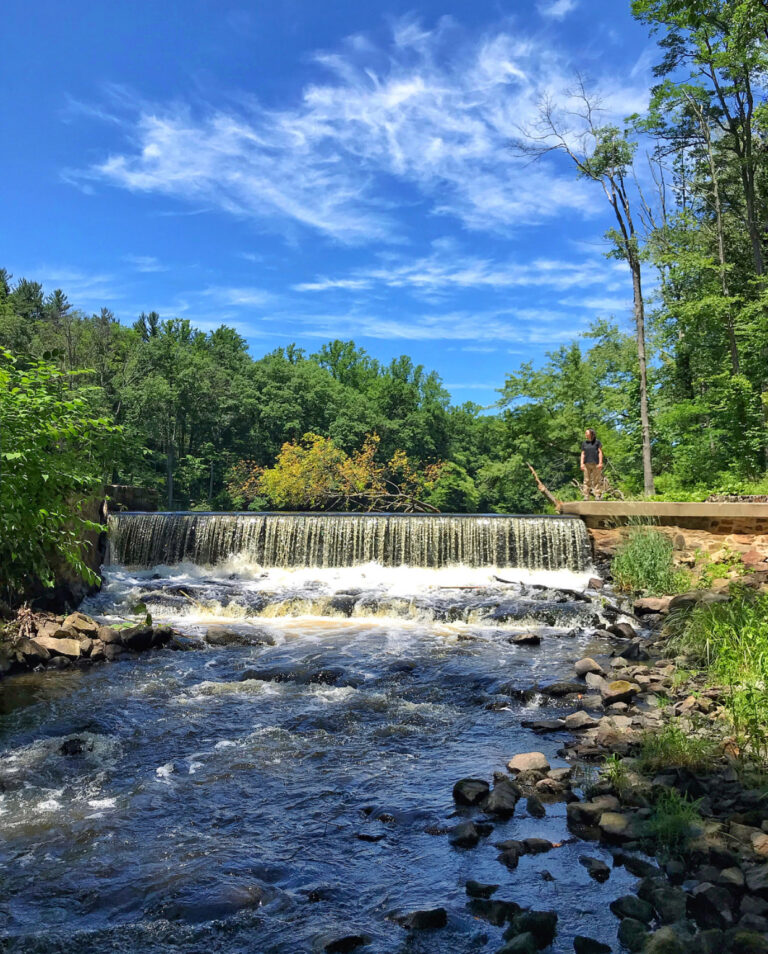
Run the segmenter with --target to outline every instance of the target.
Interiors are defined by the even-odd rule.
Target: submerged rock
[[[420,930],[439,929],[447,926],[447,914],[446,909],[442,907],[432,909],[419,910],[405,914],[393,916],[393,920],[401,926],[409,930]]]

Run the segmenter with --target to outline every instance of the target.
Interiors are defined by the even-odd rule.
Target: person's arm
[[[598,449],[598,468],[603,469],[603,450],[601,444]]]
[[[583,472],[585,469],[585,463],[584,450],[582,449],[580,457],[580,468]]]

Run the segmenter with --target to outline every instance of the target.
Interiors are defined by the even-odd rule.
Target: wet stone
[[[590,856],[580,856],[579,862],[587,871],[590,877],[599,883],[607,881],[610,876],[611,870],[609,866],[601,860]]]
[[[475,824],[471,820],[457,825],[451,832],[449,836],[449,840],[452,845],[459,848],[473,848],[478,844],[480,837],[480,832]]]
[[[634,895],[624,895],[611,902],[609,906],[613,914],[622,919],[628,918],[648,924],[653,918],[654,913],[651,904]]]
[[[424,909],[401,915],[397,915],[392,919],[401,926],[409,930],[427,930],[444,928],[447,923],[447,914],[446,909],[442,907],[431,909]]]
[[[335,938],[327,941],[323,941],[322,951],[326,954],[347,954],[364,946],[369,944],[371,940],[369,936],[361,934],[351,934]]]
[[[533,795],[527,798],[526,803],[526,809],[529,815],[535,818],[544,818],[546,814],[545,808],[541,800],[537,796]]]
[[[487,797],[490,791],[490,787],[488,782],[482,779],[472,778],[465,778],[456,782],[453,788],[453,798],[459,805],[474,806],[480,805]]]
[[[575,954],[612,954],[612,948],[608,945],[586,936],[578,935],[574,939],[574,950]]]
[[[531,646],[539,646],[541,643],[541,639],[540,635],[533,633],[524,633],[510,638],[509,642],[514,645]]]
[[[513,919],[521,910],[521,906],[511,901],[475,898],[467,902],[467,908],[473,916],[482,918],[495,926],[500,927]]]
[[[540,911],[531,910],[522,913],[514,918],[510,926],[504,933],[505,940],[513,940],[517,935],[531,934],[538,949],[544,948],[553,943],[557,933],[558,914],[554,911]]]
[[[648,929],[646,924],[638,920],[627,917],[622,920],[619,926],[617,934],[620,943],[628,950],[634,954],[643,950],[648,936]]]
[[[498,890],[499,885],[481,883],[473,880],[468,880],[465,886],[466,893],[469,897],[474,898],[488,899]]]
[[[494,786],[485,804],[485,811],[489,813],[504,816],[510,816],[514,814],[515,808],[520,796],[520,789],[510,780],[501,778]]]
[[[531,933],[527,932],[513,938],[499,948],[497,954],[536,954],[538,947],[534,937]]]

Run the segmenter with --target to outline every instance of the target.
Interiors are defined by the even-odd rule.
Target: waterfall
[[[245,556],[250,562],[265,567],[346,567],[374,561],[386,566],[442,567],[451,565],[513,567],[547,570],[565,569],[582,570],[589,564],[590,550],[585,526],[579,518],[550,516],[302,513],[123,513],[109,516],[109,563],[142,567],[185,562],[212,566],[232,556]]]

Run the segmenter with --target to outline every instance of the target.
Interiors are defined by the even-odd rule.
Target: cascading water
[[[586,532],[577,520],[556,518],[297,514],[126,514],[111,518],[111,560],[102,590],[81,607],[105,623],[135,622],[147,614],[180,632],[176,647],[81,669],[27,673],[0,681],[0,867],[3,872],[0,936],[11,954],[101,954],[106,951],[316,954],[335,951],[493,954],[503,943],[497,917],[467,902],[467,879],[499,885],[496,899],[559,913],[553,954],[571,953],[577,933],[616,943],[609,901],[628,890],[630,876],[621,866],[601,885],[577,862],[585,847],[568,835],[564,802],[546,804],[546,818],[533,818],[520,804],[513,817],[492,817],[493,832],[470,851],[453,847],[446,832],[475,811],[458,808],[450,795],[455,781],[466,776],[490,778],[516,751],[543,751],[556,766],[563,736],[536,736],[522,722],[564,714],[553,700],[524,702],[532,685],[572,679],[574,659],[611,651],[603,632],[608,613],[597,593],[582,595],[590,573]],[[543,836],[556,846],[548,854],[527,854],[513,871],[497,861],[499,841]],[[449,923],[440,930],[408,934],[392,915],[445,906]],[[515,635],[536,632],[541,646],[517,643]],[[590,845],[589,853],[612,861],[606,850]]]
[[[188,562],[212,566],[238,554],[263,567],[345,567],[374,562],[383,566],[442,567],[453,565],[511,567],[546,570],[584,570],[589,560],[589,544],[584,524],[578,518],[481,515],[330,514],[168,513],[123,513],[110,517],[110,561],[117,564],[142,567]]]

